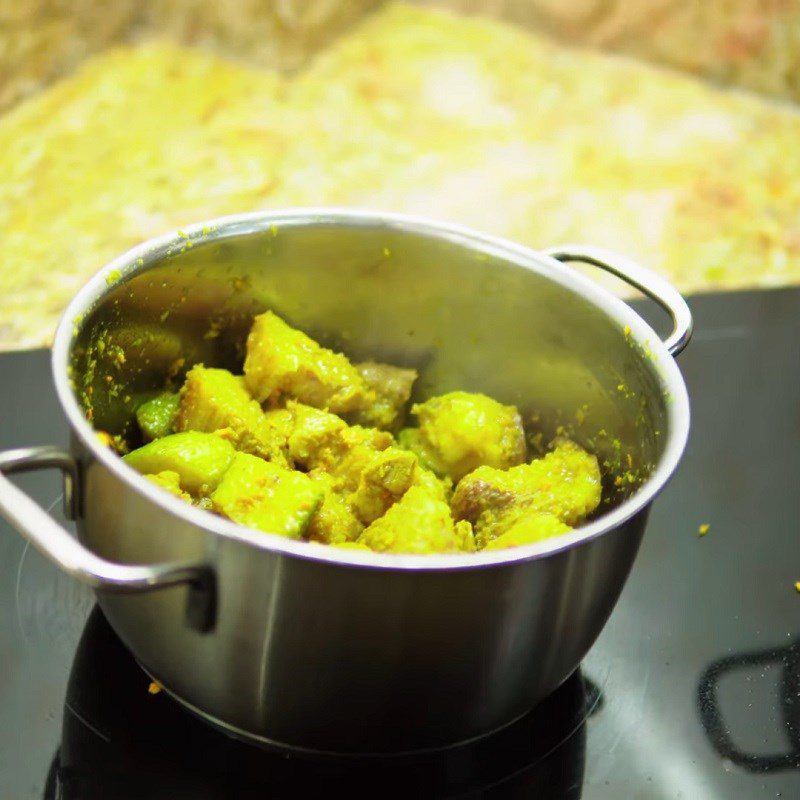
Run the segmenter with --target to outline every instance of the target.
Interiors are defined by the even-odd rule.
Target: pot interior
[[[482,392],[520,407],[533,453],[562,432],[599,455],[604,470],[604,508],[629,496],[656,467],[669,439],[668,391],[663,369],[642,338],[649,331],[634,319],[634,332],[625,325],[624,310],[612,303],[601,309],[592,286],[569,270],[532,253],[464,232],[395,220],[283,217],[272,222],[264,215],[212,228],[198,228],[122,263],[98,301],[75,324],[71,371],[74,390],[95,427],[138,445],[134,413],[138,404],[158,390],[179,385],[187,369],[197,361],[241,372],[246,334],[253,316],[268,307],[330,348],[342,349],[352,360],[381,360],[419,370],[415,399],[458,389]]]

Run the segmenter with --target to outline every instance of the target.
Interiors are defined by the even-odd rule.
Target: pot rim
[[[392,570],[435,571],[463,570],[516,564],[536,560],[577,548],[615,529],[646,508],[667,483],[679,463],[688,438],[690,416],[688,396],[684,380],[674,360],[656,332],[622,300],[554,258],[508,240],[456,224],[411,215],[344,208],[292,208],[281,210],[250,212],[215,218],[144,242],[106,264],[73,297],[62,316],[56,332],[50,360],[56,393],[74,434],[95,459],[130,488],[173,515],[212,534],[291,557],[346,566]],[[339,226],[377,227],[431,236],[464,245],[477,252],[498,256],[542,275],[589,300],[622,328],[629,327],[631,340],[648,354],[660,381],[667,408],[668,432],[666,447],[652,475],[623,503],[590,523],[566,534],[529,545],[489,552],[418,555],[352,551],[249,529],[190,505],[150,483],[96,438],[96,431],[86,419],[71,386],[68,372],[71,347],[83,318],[114,285],[196,244],[236,237],[279,227],[300,226],[311,223]]]

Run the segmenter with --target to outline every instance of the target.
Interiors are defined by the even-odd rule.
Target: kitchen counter
[[[107,261],[146,238],[221,214],[292,206],[340,205],[419,214],[456,221],[537,247],[580,241],[613,248],[666,275],[684,292],[800,283],[800,117],[793,109],[624,58],[564,47],[536,34],[489,19],[460,17],[403,4],[388,4],[353,27],[303,69],[289,76],[163,41],[117,47],[88,60],[73,73],[0,117],[0,238],[4,243],[0,280],[0,351],[47,345],[61,311],[83,282]]]

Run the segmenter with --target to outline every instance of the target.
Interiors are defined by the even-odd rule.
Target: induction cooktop
[[[106,622],[89,591],[57,571],[3,522],[0,530],[0,800],[91,798],[153,800],[306,796],[345,792],[353,797],[517,797],[601,800],[800,798],[800,594],[794,586],[800,579],[800,492],[800,289],[695,296],[696,336],[679,361],[690,391],[694,421],[683,466],[655,505],[638,559],[612,618],[580,668],[561,688],[524,718],[487,739],[427,757],[314,760],[264,751],[229,738],[196,719],[155,688]],[[0,355],[0,448],[67,442],[67,429],[51,388],[46,351]],[[61,494],[56,474],[21,475],[18,482],[58,517]]]

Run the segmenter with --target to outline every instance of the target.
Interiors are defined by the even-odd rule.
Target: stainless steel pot
[[[433,749],[478,737],[513,721],[564,681],[578,665],[610,615],[634,560],[651,502],[675,469],[688,438],[689,410],[685,385],[672,359],[691,336],[691,317],[681,297],[661,279],[621,258],[589,247],[565,247],[542,253],[461,228],[395,215],[323,210],[303,210],[228,217],[144,244],[108,265],[77,294],[56,334],[52,358],[55,387],[72,429],[71,453],[43,447],[0,455],[2,472],[57,466],[66,476],[68,505],[79,526],[77,541],[9,480],[0,475],[0,510],[17,529],[64,570],[94,587],[107,618],[146,670],[187,707],[228,731],[258,741],[313,751],[380,753]],[[531,546],[470,555],[404,556],[343,551],[248,530],[170,497],[134,472],[98,440],[78,397],[90,400],[95,426],[124,436],[137,398],[195,360],[237,367],[249,319],[266,306],[353,358],[379,358],[420,369],[419,396],[459,388],[479,390],[518,406],[546,437],[561,428],[600,454],[605,466],[607,506],[599,517],[569,535]],[[560,262],[585,261],[614,273],[657,300],[671,314],[675,329],[665,343],[630,307]]]

